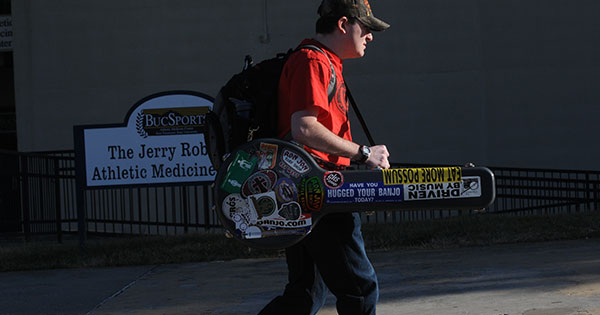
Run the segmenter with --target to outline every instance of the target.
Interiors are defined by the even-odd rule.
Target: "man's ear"
[[[337,26],[338,30],[342,32],[342,34],[346,34],[347,32],[346,28],[349,22],[349,20],[346,16],[342,16],[337,22]]]

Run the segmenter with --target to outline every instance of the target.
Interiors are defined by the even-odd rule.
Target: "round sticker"
[[[222,207],[223,214],[228,218],[234,219],[234,214],[241,214],[249,211],[249,207],[247,201],[242,198],[240,194],[230,194],[223,200]]]
[[[280,203],[284,203],[293,201],[297,201],[298,195],[297,187],[296,186],[292,179],[288,178],[280,178],[274,186],[274,190],[277,198]]]
[[[270,170],[262,170],[262,171],[252,174],[244,183],[241,190],[242,195],[245,197],[252,195],[263,193],[270,191],[273,187],[277,179],[277,175],[274,171]]]
[[[329,171],[324,174],[324,182],[327,187],[332,189],[336,189],[338,188],[343,184],[344,180],[342,173],[341,173],[337,171]]]
[[[269,196],[261,196],[253,201],[259,218],[266,217],[267,217],[273,214],[276,208],[276,204],[274,200]]]
[[[260,173],[267,175],[271,181],[272,185],[276,183],[278,177],[276,172],[272,170],[261,170]]]

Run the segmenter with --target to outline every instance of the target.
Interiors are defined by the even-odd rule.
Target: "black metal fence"
[[[420,211],[392,211],[384,213],[378,213],[366,217],[365,221],[371,223],[396,223],[406,221],[428,220],[460,215],[479,213],[493,213],[507,215],[550,215],[576,213],[600,210],[600,171],[540,169],[489,167],[495,175],[496,187],[496,201],[488,209],[474,210],[442,210]],[[440,165],[422,165],[393,163],[393,167],[439,166]]]
[[[87,216],[87,228],[89,233],[168,235],[209,230],[220,227],[217,217],[211,209],[213,203],[211,189],[209,184],[166,186],[158,187],[139,187],[89,190],[85,192],[85,205]]]
[[[558,214],[598,210],[600,203],[600,171],[554,170],[503,168],[495,167],[493,171],[496,177],[497,189],[497,202],[488,210],[499,212],[523,215]]]
[[[22,153],[0,152],[0,235],[5,236],[30,238],[34,235],[55,235],[60,242],[64,233],[78,233],[78,222],[75,177],[75,161],[73,152]],[[221,226],[212,208],[213,202],[210,184],[187,184],[159,186],[89,189],[84,192],[84,209],[87,218],[86,225],[87,233],[153,235],[169,235],[203,231],[221,231]],[[551,170],[506,168],[494,167],[497,189],[497,201],[490,207],[480,211],[513,215],[550,215],[599,210],[600,200],[600,171]],[[420,211],[390,211],[368,215],[363,213],[365,224],[393,223],[437,219],[451,216],[472,214],[479,211],[442,210]]]
[[[21,225],[22,220],[20,214],[19,201],[20,203],[19,174],[18,168],[19,162],[19,156],[14,153],[1,151],[0,154],[0,231],[7,233],[17,233],[22,230]]]
[[[2,188],[0,192],[0,216],[2,224],[0,226],[0,234],[6,236],[23,236],[28,240],[32,235],[55,234],[60,242],[63,232],[68,230],[69,223],[76,221],[76,210],[69,197],[75,194],[74,175],[75,171],[72,152],[19,153],[2,151],[0,155],[0,184]]]

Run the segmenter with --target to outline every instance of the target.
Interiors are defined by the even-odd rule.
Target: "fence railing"
[[[60,242],[63,231],[69,231],[69,223],[76,220],[76,212],[74,206],[69,201],[75,190],[74,177],[75,170],[72,152],[19,153],[2,151],[0,155],[0,182],[6,189],[0,190],[0,217],[3,223],[0,227],[0,235],[21,235],[28,239],[33,235],[50,234],[55,234]]]
[[[480,210],[441,210],[419,211],[392,211],[377,213],[364,217],[364,222],[373,223],[394,223],[436,219],[453,216],[477,213],[493,213],[507,215],[544,215],[565,214],[600,210],[600,171],[539,169],[496,167],[489,167],[495,175],[496,187],[496,201],[489,208]],[[391,167],[408,167],[441,166],[436,165],[393,163]]]
[[[28,239],[35,235],[46,234],[55,235],[60,242],[64,233],[77,233],[78,227],[75,176],[75,160],[72,151],[63,152],[23,153],[0,152],[0,236],[19,236]],[[152,235],[170,235],[204,231],[221,231],[221,226],[212,208],[213,202],[210,184],[184,184],[178,185],[107,188],[86,190],[84,194],[84,210],[87,216],[86,227],[88,233]],[[492,167],[496,179],[497,195],[496,202],[487,209],[481,209],[486,212],[513,215],[549,215],[599,210],[600,200],[600,171],[551,170]],[[480,211],[454,210],[398,211],[391,210],[386,212],[379,212],[372,215],[362,214],[364,224],[396,223],[409,221],[437,219],[452,216],[473,214]],[[413,167],[417,165],[394,164],[394,167]]]
[[[89,190],[85,192],[85,205],[87,216],[87,228],[89,233],[131,234],[152,235],[170,235],[190,232],[205,231],[220,227],[217,217],[211,209],[213,203],[211,189],[209,184],[201,184],[191,185],[187,184],[177,186],[143,187],[100,189]]]
[[[600,202],[600,172],[594,171],[532,169],[502,168],[496,166],[493,170],[495,174],[497,186],[497,201],[488,211],[515,213],[532,215],[541,214],[569,213],[594,210],[598,210]]]

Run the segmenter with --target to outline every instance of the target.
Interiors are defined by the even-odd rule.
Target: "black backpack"
[[[244,70],[233,76],[220,90],[214,102],[212,110],[205,115],[205,122],[204,135],[209,157],[214,168],[218,170],[222,162],[237,146],[258,138],[276,138],[278,125],[278,90],[281,73],[285,63],[296,50],[290,50],[286,53],[280,53],[274,58],[268,59],[254,65],[251,56],[246,56]],[[329,103],[334,98],[336,85],[336,77],[333,65],[329,60],[332,73],[332,77],[328,87]],[[312,45],[305,45],[297,49],[306,48],[321,52],[327,56],[325,52],[316,46]]]

